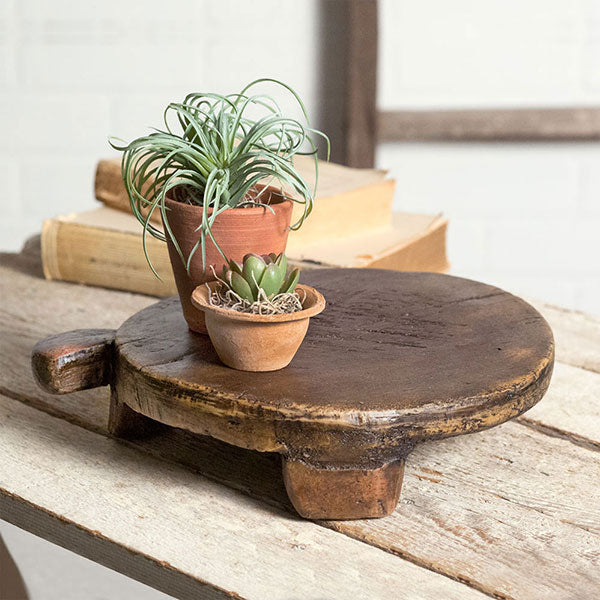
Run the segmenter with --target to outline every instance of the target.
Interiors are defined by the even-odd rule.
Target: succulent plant
[[[294,269],[287,275],[287,259],[284,253],[278,255],[272,253],[268,255],[249,254],[245,255],[241,265],[233,260],[228,260],[228,266],[224,266],[221,279],[222,283],[240,297],[252,303],[260,299],[262,289],[265,297],[269,299],[279,294],[293,292],[298,282],[299,276],[299,269]]]

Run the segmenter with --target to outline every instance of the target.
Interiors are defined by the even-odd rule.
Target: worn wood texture
[[[62,394],[108,385],[111,380],[113,357],[113,344],[116,331],[112,329],[86,329],[48,336],[34,346],[31,357],[33,372],[42,388],[51,393]]]
[[[531,300],[532,304],[542,313],[551,326],[558,340],[556,351],[560,360],[571,365],[600,373],[600,318],[578,311],[570,310],[537,301]]]
[[[548,434],[565,437],[576,443],[586,446],[594,446],[600,450],[600,374],[563,363],[556,363],[552,381],[543,402],[535,406],[521,418],[521,422],[542,429]]]
[[[116,333],[115,385],[122,401],[149,417],[251,449],[280,452],[292,459],[350,467],[377,466],[400,457],[420,441],[475,431],[503,422],[531,407],[542,397],[551,376],[554,348],[552,334],[542,316],[525,302],[499,289],[468,280],[438,274],[334,269],[305,274],[304,279],[325,294],[329,308],[313,320],[304,342],[290,366],[272,373],[250,373],[228,369],[221,364],[208,338],[188,333],[175,298],[160,302],[131,317]]]
[[[419,446],[409,457],[401,501],[394,515],[377,521],[321,522],[324,527],[335,527],[341,534],[364,538],[371,544],[499,598],[591,598],[600,595],[598,535],[586,529],[598,530],[597,450],[578,444],[580,419],[570,417],[580,412],[586,415],[587,435],[600,432],[600,374],[559,363],[548,393],[534,411],[490,431]],[[1,261],[12,268],[0,267],[0,291],[3,295],[1,319],[5,335],[0,337],[0,384],[10,397],[87,429],[106,434],[109,399],[107,388],[57,397],[43,392],[34,382],[28,362],[32,346],[42,335],[97,323],[104,327],[117,327],[127,316],[153,301],[145,297],[35,279],[14,266],[17,258],[10,255]],[[178,463],[273,506],[289,509],[276,455],[247,451],[171,427],[155,437],[126,444],[165,461]],[[596,350],[590,329],[596,321],[584,314],[558,311],[555,307],[535,303],[555,328],[558,360],[571,361],[575,358],[592,367]],[[102,561],[118,553],[118,545],[86,550],[93,559]],[[74,549],[78,526],[63,535],[63,544]],[[555,430],[534,429],[525,421],[537,410],[536,421]],[[562,428],[560,420],[564,404],[569,417]],[[153,575],[152,582],[169,580],[166,574]],[[124,561],[114,566],[131,574]],[[33,521],[24,519],[22,526],[31,529]],[[48,301],[40,304],[35,298],[43,294]],[[568,327],[563,327],[559,316],[564,313]],[[296,579],[290,576],[287,589],[292,589]],[[101,531],[105,525],[97,520],[95,528]],[[580,385],[582,374],[589,377]],[[569,391],[568,401],[561,390]]]
[[[0,517],[180,598],[219,598],[276,599],[302,598],[425,599],[434,597],[479,599],[482,595],[444,577],[432,573],[393,555],[269,507],[227,489],[181,467],[155,459],[105,437],[74,426],[9,399],[0,397],[0,420],[5,424],[0,434],[0,447],[4,459],[0,468]]]
[[[427,564],[448,575],[484,585],[479,588],[499,598],[532,599],[545,598],[562,599],[595,598],[600,592],[600,573],[598,567],[600,552],[600,492],[597,482],[600,475],[600,458],[598,452],[579,447],[566,440],[544,435],[512,421],[486,433],[422,445],[408,459],[401,507],[387,518],[376,521],[329,523],[337,530],[409,558],[424,561],[425,554],[420,546],[427,539]]]
[[[531,108],[455,110],[381,111],[377,117],[377,138],[379,142],[440,141],[546,141],[595,140],[600,139],[600,107],[580,107],[578,108]]]
[[[114,384],[111,388],[111,395],[108,419],[108,432],[117,437],[124,439],[140,439],[151,437],[164,428],[161,422],[149,418],[140,413],[133,410],[125,403],[119,399]]]
[[[378,19],[377,0],[351,0],[346,3],[348,26],[348,35],[345,79],[346,83],[345,128],[345,164],[352,167],[374,167],[376,140],[376,121],[377,62],[378,44]]]
[[[396,465],[420,441],[472,432],[498,424],[527,410],[541,398],[550,381],[554,350],[552,334],[543,318],[526,303],[496,288],[463,279],[436,274],[377,271],[324,270],[306,277],[329,298],[330,308],[324,316],[315,320],[301,350],[288,368],[270,374],[232,371],[221,364],[208,337],[188,332],[177,298],[157,303],[128,320],[116,333],[112,384],[113,396],[109,423],[111,432],[133,432],[135,421],[146,430],[148,421],[137,418],[127,407],[158,422],[212,436],[236,446],[263,451],[276,451],[284,454],[285,482],[297,512],[310,518],[357,518],[383,516],[395,509],[403,473]],[[78,366],[72,347],[81,351],[95,334],[83,332],[81,342],[69,338],[66,350],[71,371]],[[62,341],[54,338],[40,346],[54,357]],[[82,354],[82,364],[89,370],[88,356]]]
[[[309,465],[304,462],[283,459],[283,478],[288,495],[294,507],[301,516],[314,519],[329,519],[334,505],[338,512],[343,498],[343,510],[339,515],[344,519],[360,519],[366,515],[370,517],[382,517],[391,513],[396,507],[400,494],[405,461],[401,459],[387,463],[380,467],[371,469],[341,469],[321,468]]]

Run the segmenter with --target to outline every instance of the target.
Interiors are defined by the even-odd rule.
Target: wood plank
[[[4,459],[0,466],[0,516],[5,520],[180,598],[254,598],[258,599],[317,598],[482,598],[481,594],[459,583],[426,570],[386,552],[261,504],[178,466],[159,461],[115,441],[64,422],[5,397],[0,397],[0,447]]]
[[[348,18],[347,68],[346,79],[346,148],[345,164],[352,167],[370,167],[374,165],[376,142],[376,98],[377,76],[378,24],[377,0],[352,0],[346,3]]]
[[[4,300],[0,305],[0,317],[3,333],[0,337],[0,393],[22,395],[42,403],[46,410],[55,410],[76,422],[91,423],[102,423],[107,417],[105,404],[108,392],[106,388],[68,394],[58,403],[53,395],[41,392],[29,372],[31,352],[36,341],[47,335],[87,327],[93,322],[100,328],[115,329],[130,315],[155,302],[157,298],[62,282],[46,282],[31,253],[19,255],[0,254],[0,296]]]
[[[400,508],[390,519],[399,519],[404,528],[409,521],[417,523],[412,531],[386,525],[387,519],[381,520],[382,533],[373,532],[374,523],[364,522],[366,534],[351,528],[353,524],[336,524],[339,530],[382,546],[427,567],[441,571],[500,597],[534,597],[541,589],[551,595],[553,587],[564,592],[561,581],[571,581],[567,573],[586,569],[591,573],[597,572],[588,562],[596,559],[597,547],[597,499],[582,494],[581,490],[594,490],[593,476],[597,476],[596,452],[574,446],[568,441],[550,437],[515,424],[508,425],[474,436],[465,436],[461,452],[437,444],[456,444],[457,439],[426,446],[409,457],[404,494]],[[57,323],[51,311],[61,302],[54,299],[54,286],[74,287],[66,284],[46,283],[21,274],[0,271],[1,282],[8,281],[11,290],[2,320],[14,321],[16,315],[28,315],[14,331],[9,342],[0,349],[1,384],[12,389],[11,394],[27,401],[30,396],[39,408],[65,414],[71,419],[98,430],[105,428],[108,396],[97,390],[58,398],[40,392],[27,375],[28,366],[11,359],[11,348],[22,346],[18,354],[27,355],[27,344],[33,345],[36,327],[53,331],[94,324],[98,312],[103,313],[102,326],[115,326],[107,312],[124,310],[119,293],[109,291],[104,308],[88,312],[82,296],[75,300],[82,312],[72,310]],[[249,453],[171,429],[165,435],[138,446],[148,453],[182,463],[228,485],[282,507],[286,506],[278,461],[268,454]],[[581,374],[579,368],[560,375],[561,389],[569,389],[569,414],[589,405],[589,393],[593,396],[598,375],[587,372],[592,378],[578,386],[568,380]],[[26,313],[28,298],[44,293],[47,299],[38,312]],[[515,539],[520,539],[523,549],[511,570],[506,564],[517,549]],[[586,591],[598,585],[596,579],[578,578]],[[536,471],[542,456],[556,463],[542,469],[546,475]],[[552,412],[559,409],[565,397],[557,388]],[[527,588],[530,571],[536,571],[536,587]],[[499,436],[487,445],[476,441],[488,436]],[[57,297],[68,303],[68,295],[62,289],[57,292]],[[552,399],[550,394],[540,405],[540,409]],[[451,515],[444,512],[445,503],[452,508]],[[564,567],[557,569],[548,556]],[[440,492],[432,498],[431,486]],[[82,287],[80,293],[97,292]],[[506,489],[494,487],[501,484],[511,485]],[[469,548],[468,561],[461,557]],[[458,530],[460,534],[448,532],[449,527]],[[29,341],[20,331],[29,331]],[[471,494],[479,498],[475,504],[471,500]],[[445,474],[443,478],[427,469]],[[582,421],[575,418],[573,427]]]
[[[581,489],[593,490],[599,473],[599,454],[572,446],[568,441],[547,437],[512,423],[481,434],[425,445],[409,457],[401,506],[393,516],[383,520],[328,523],[337,530],[406,557],[417,563],[459,579],[499,597],[536,598],[545,594],[549,597],[564,597],[564,582],[570,582],[569,574],[595,573],[592,562],[600,548],[598,507],[600,503],[597,492],[581,502]],[[139,448],[172,461],[182,461],[192,468],[285,509],[286,501],[277,460],[272,455],[247,452],[177,430],[171,430],[163,437],[135,445]],[[600,589],[600,582],[583,574],[577,592]],[[530,570],[537,574],[532,580]]]
[[[567,309],[527,297],[528,302],[532,304],[547,320],[554,332],[556,345],[556,356],[557,360],[585,369],[591,370],[600,373],[600,318],[579,311]]]
[[[506,141],[550,141],[593,140],[600,139],[600,107],[575,107],[573,108],[521,108],[450,110],[403,110],[379,112],[377,118],[377,138],[379,142],[450,141],[462,142],[471,141],[487,142]]]
[[[329,523],[335,529],[414,560],[418,560],[451,576],[478,582],[486,592],[500,598],[592,598],[600,595],[600,573],[596,565],[600,551],[600,493],[597,483],[600,472],[600,455],[561,439],[542,435],[513,422],[483,433],[431,443],[419,448],[408,458],[401,507],[389,517],[376,521]]]
[[[552,435],[564,436],[577,443],[600,449],[600,374],[563,363],[556,363],[550,386],[544,398],[518,420],[529,425],[534,426]]]

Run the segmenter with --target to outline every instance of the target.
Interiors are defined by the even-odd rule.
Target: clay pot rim
[[[219,282],[213,281],[206,284],[202,284],[194,289],[191,299],[193,305],[204,312],[208,312],[225,319],[258,323],[276,323],[296,321],[307,319],[320,313],[324,310],[326,303],[325,299],[321,293],[310,286],[299,284],[295,288],[305,293],[306,297],[303,305],[305,308],[301,311],[287,314],[261,315],[237,312],[229,309],[209,305],[207,285],[213,290]]]
[[[271,185],[267,186],[258,183],[256,187],[262,188],[266,187],[270,194],[275,197],[274,201],[269,204],[275,211],[278,207],[282,207],[288,204],[294,204],[292,199],[284,197],[282,189]],[[165,198],[165,203],[168,208],[177,208],[182,210],[195,211],[202,211],[202,206],[192,205],[183,203],[168,197]],[[250,206],[241,208],[237,207],[233,207],[227,210],[237,211],[238,209],[244,213],[235,213],[247,215],[259,214],[269,209],[264,206]],[[213,208],[209,206],[208,210],[208,214],[212,214]]]

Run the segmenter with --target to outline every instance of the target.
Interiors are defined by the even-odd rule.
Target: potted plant
[[[249,254],[244,257],[242,265],[231,259],[216,280],[197,287],[192,294],[192,303],[204,312],[206,326],[212,343],[221,361],[232,368],[248,371],[273,371],[287,366],[295,355],[306,334],[310,318],[320,313],[325,307],[325,301],[322,295],[312,287],[298,284],[299,274],[297,268],[288,274],[285,254],[263,256]]]
[[[191,93],[180,103],[170,103],[164,112],[164,128],[126,144],[113,139],[111,145],[122,152],[122,175],[133,213],[143,225],[144,250],[150,266],[156,274],[146,252],[147,233],[166,242],[184,314],[190,329],[205,333],[203,313],[194,308],[190,300],[192,291],[200,284],[212,279],[211,266],[219,270],[229,260],[240,261],[246,253],[265,254],[269,252],[281,253],[285,250],[289,229],[298,229],[313,208],[314,192],[294,167],[293,158],[297,153],[315,156],[315,183],[318,179],[315,136],[322,136],[326,141],[329,155],[329,140],[324,134],[310,127],[306,109],[300,97],[290,86],[276,80],[264,78],[253,81],[236,94]],[[284,115],[272,96],[254,93],[255,86],[262,83],[278,86],[291,95],[300,108],[306,123]],[[297,222],[291,223],[293,202],[302,203],[303,211]],[[149,220],[155,211],[160,211],[164,229],[157,227]]]

